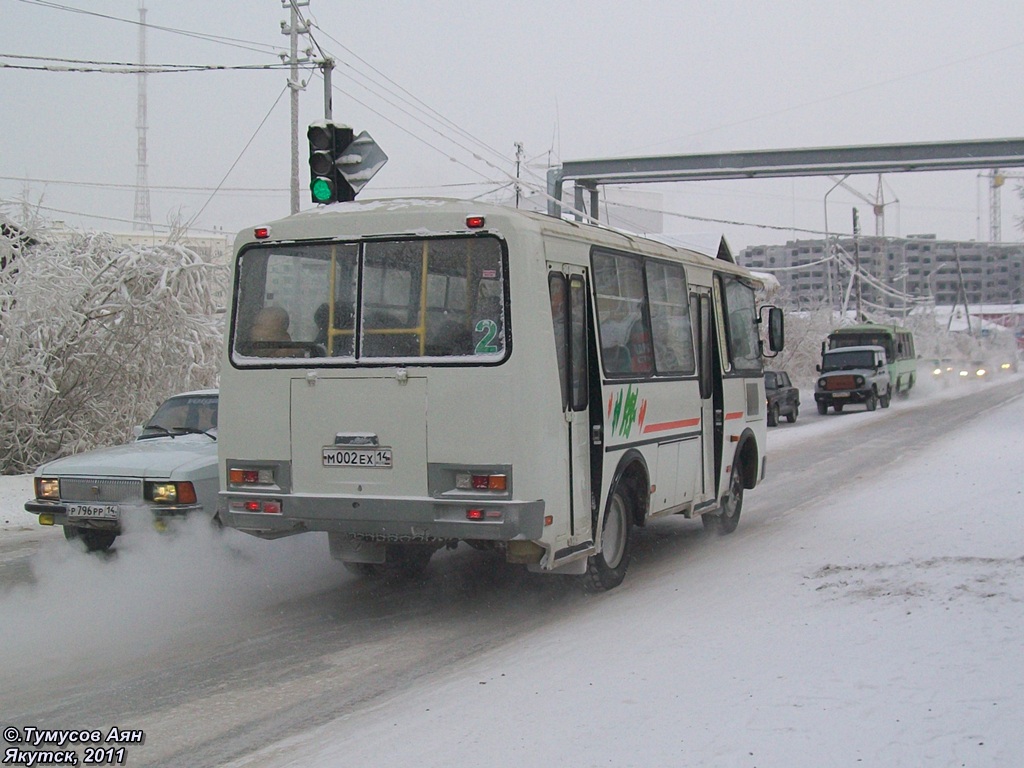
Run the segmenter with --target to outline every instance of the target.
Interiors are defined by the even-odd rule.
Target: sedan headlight
[[[60,481],[56,478],[35,478],[34,482],[35,488],[35,494],[38,499],[55,500],[59,500],[60,496]]]
[[[197,502],[196,493],[192,482],[147,482],[145,486],[145,498],[157,504],[193,504]]]

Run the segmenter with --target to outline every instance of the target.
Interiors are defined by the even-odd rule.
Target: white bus
[[[327,533],[331,555],[359,574],[413,575],[422,571],[435,551],[464,542],[538,571],[580,575],[594,591],[620,584],[630,560],[631,530],[655,517],[679,513],[726,533],[737,526],[743,494],[764,476],[766,425],[761,336],[772,350],[782,345],[782,311],[769,307],[765,334],[755,302],[756,281],[727,254],[714,258],[610,230],[514,209],[462,201],[425,199],[343,203],[292,216],[240,234],[236,242],[232,304],[220,380],[219,451],[221,482],[219,517],[227,525],[267,539],[316,530]]]

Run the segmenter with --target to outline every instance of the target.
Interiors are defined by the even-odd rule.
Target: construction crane
[[[1007,178],[1024,179],[1024,174],[1016,173],[1008,173],[996,168],[979,175],[988,179],[989,195],[989,241],[996,243],[1001,242],[1001,223],[1002,219],[1001,206],[1001,189]]]
[[[885,202],[882,175],[878,173],[878,180],[875,197],[873,199],[846,183],[845,178],[829,177],[839,185],[862,200],[871,205],[875,218],[875,235],[885,237],[885,207],[899,202],[898,198]]]

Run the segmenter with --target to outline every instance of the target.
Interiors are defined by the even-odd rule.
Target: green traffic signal
[[[311,193],[314,202],[321,203],[328,203],[334,201],[334,191],[330,182],[328,179],[322,177],[314,179],[311,185]]]

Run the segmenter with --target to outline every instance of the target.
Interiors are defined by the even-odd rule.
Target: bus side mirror
[[[779,352],[783,350],[785,342],[784,324],[783,311],[779,308],[773,306],[769,308],[768,321],[768,337],[769,349],[774,352]]]

